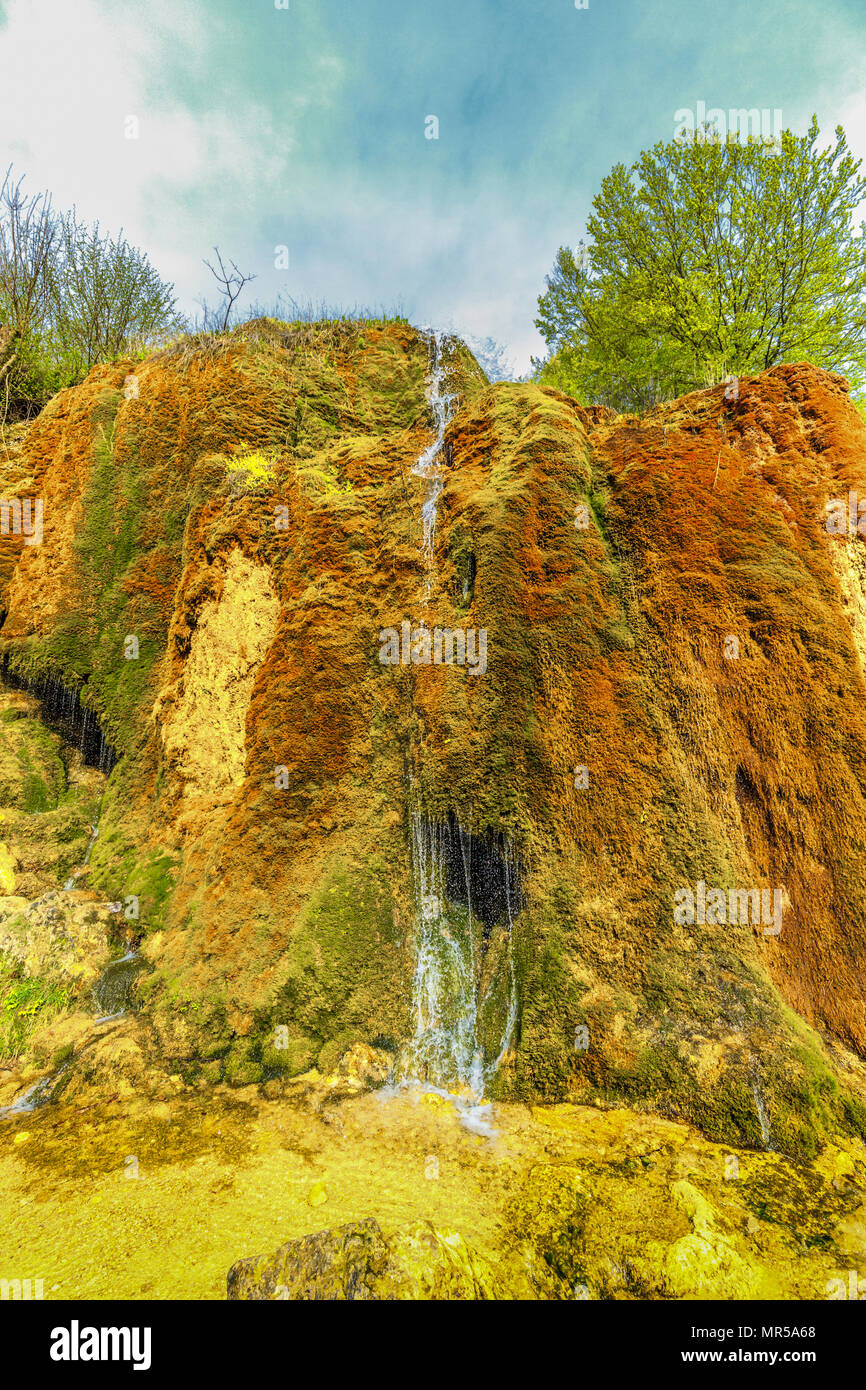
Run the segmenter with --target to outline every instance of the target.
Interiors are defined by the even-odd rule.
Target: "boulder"
[[[495,1300],[503,1295],[489,1263],[469,1248],[458,1233],[437,1230],[428,1220],[406,1225],[386,1240],[375,1218],[369,1218],[287,1242],[272,1255],[261,1255],[237,1261],[228,1272],[227,1293],[228,1300],[444,1300]]]

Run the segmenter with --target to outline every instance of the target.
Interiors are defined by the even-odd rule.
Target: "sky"
[[[256,279],[245,294],[268,308],[278,300],[403,310],[411,321],[501,343],[514,374],[523,374],[545,347],[532,322],[558,247],[579,242],[601,181],[614,165],[673,135],[677,110],[716,107],[781,108],[783,125],[802,135],[815,111],[826,144],[840,122],[857,157],[866,156],[866,3],[856,0],[590,0],[583,10],[570,0],[0,0],[0,170],[12,163],[30,191],[50,190],[56,203],[136,242],[176,288],[181,309],[194,313],[199,299],[219,297],[203,261],[216,245]]]

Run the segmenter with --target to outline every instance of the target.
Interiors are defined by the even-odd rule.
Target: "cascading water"
[[[412,861],[415,895],[415,965],[412,1010],[416,1029],[402,1060],[404,1079],[416,1079],[438,1085],[457,1084],[479,1098],[483,1092],[484,1070],[477,1035],[477,947],[475,923],[471,910],[461,913],[449,909],[445,898],[444,839],[446,827],[430,823],[418,812],[412,814]]]
[[[96,768],[104,775],[109,775],[117,761],[117,754],[105,737],[96,715],[82,703],[80,690],[68,687],[54,677],[33,678],[21,676],[10,667],[8,652],[0,664],[0,677],[9,688],[24,690],[40,702],[44,723],[57,729],[67,741],[77,747],[85,764]],[[64,891],[72,890],[89,862],[92,850],[98,835],[98,819],[101,807],[101,798],[83,861],[64,884]]]
[[[68,880],[64,884],[64,891],[69,891],[75,888],[76,882],[88,865],[93,846],[98,836],[98,819],[91,829],[91,834],[81,866],[75,870]],[[100,813],[98,808],[97,815]],[[101,809],[101,800],[99,805]]]
[[[415,965],[412,1006],[415,1029],[400,1058],[398,1073],[402,1081],[456,1089],[473,1105],[479,1104],[511,1041],[517,1013],[516,990],[511,950],[512,904],[518,891],[517,873],[510,859],[464,830],[453,818],[445,824],[431,822],[418,811],[412,814],[412,862],[415,897]],[[507,910],[506,979],[493,970],[483,982],[490,931],[503,903]],[[488,921],[476,909],[487,911]]]
[[[412,470],[414,475],[425,478],[428,483],[427,495],[422,505],[423,549],[429,591],[435,564],[435,532],[438,501],[443,488],[440,459],[447,427],[455,412],[459,399],[459,393],[450,393],[444,390],[447,375],[446,356],[447,335],[442,331],[430,330],[431,369],[428,398],[434,418],[436,434],[432,442],[419,458]]]
[[[410,785],[411,849],[414,901],[414,967],[412,1000],[413,1036],[404,1047],[395,1070],[397,1083],[458,1093],[458,1111],[465,1126],[490,1135],[485,1090],[510,1046],[517,1017],[517,994],[511,946],[512,909],[519,891],[519,877],[507,844],[502,844],[502,853],[466,831],[452,816],[444,825],[428,818]],[[441,457],[446,431],[458,404],[459,394],[447,391],[447,336],[439,331],[429,333],[431,360],[429,398],[437,433],[412,470],[428,482],[422,509],[425,603],[429,600],[434,578],[437,507],[443,488]],[[504,970],[486,970],[491,929],[507,917]]]
[[[104,1023],[123,1016],[127,1011],[132,1000],[132,992],[135,981],[144,964],[136,950],[132,950],[116,960],[109,963],[94,987],[94,1000],[102,1015],[96,1019],[96,1023]]]
[[[42,717],[45,723],[57,729],[68,742],[78,747],[84,763],[108,776],[117,761],[117,754],[105,737],[96,714],[82,703],[80,690],[68,687],[54,677],[41,677],[33,678],[19,675],[11,666],[7,652],[0,663],[0,679],[10,688],[23,690],[38,700],[42,707]]]
[[[751,1076],[751,1090],[755,1106],[763,1148],[769,1152],[775,1149],[768,1117],[761,1090],[759,1062],[747,1043],[747,1053]],[[723,995],[728,1004],[731,1018],[744,1037],[748,1037],[748,1026],[742,999],[723,977],[720,981]]]

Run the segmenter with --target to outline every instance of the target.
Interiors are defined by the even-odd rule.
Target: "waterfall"
[[[415,1079],[441,1086],[453,1084],[468,1090],[474,1099],[480,1099],[484,1088],[484,1068],[477,1035],[476,965],[478,953],[475,919],[470,908],[463,913],[448,907],[445,898],[445,826],[429,823],[419,812],[412,813],[412,862],[415,903],[415,964],[412,1005],[415,1031],[402,1059],[403,1079]]]
[[[108,964],[94,987],[94,998],[97,1009],[101,1011],[101,1016],[96,1019],[97,1024],[111,1021],[124,1015],[131,1004],[133,986],[139,972],[145,967],[137,951],[133,950]]]
[[[64,884],[64,891],[69,891],[74,889],[77,880],[81,875],[88,864],[93,846],[98,836],[98,818],[96,823],[91,826],[91,835],[86,848],[85,856],[82,863]],[[97,818],[101,809],[102,799],[100,799],[99,806],[97,810]]]
[[[428,399],[433,413],[436,430],[434,439],[421,455],[412,469],[413,474],[428,480],[427,495],[422,505],[423,549],[429,589],[434,565],[435,532],[438,501],[443,489],[439,460],[447,427],[459,403],[459,394],[444,391],[447,372],[445,356],[446,333],[432,329],[429,334],[431,355],[431,369],[428,390]]]
[[[519,872],[505,841],[501,852],[493,837],[478,838],[465,830],[453,816],[445,823],[434,822],[416,808],[411,815],[411,860],[414,900],[414,967],[412,997],[413,1035],[403,1047],[396,1069],[397,1082],[458,1094],[461,1119],[479,1132],[490,1133],[484,1118],[486,1090],[511,1044],[517,1017],[517,993],[511,941],[514,908],[519,897]],[[490,938],[495,926],[505,930],[504,961],[490,962]]]
[[[411,1013],[415,1030],[400,1054],[395,1071],[397,1084],[457,1093],[461,1121],[476,1132],[491,1134],[486,1115],[485,1090],[511,1045],[517,1017],[517,992],[511,945],[514,906],[519,893],[519,872],[507,843],[490,836],[479,838],[463,828],[452,814],[445,823],[429,819],[410,783],[411,861],[414,907],[414,964]],[[429,604],[435,569],[436,510],[443,488],[441,456],[446,432],[460,397],[447,389],[447,334],[432,330],[428,333],[431,361],[428,394],[436,429],[435,435],[411,471],[428,482],[421,512],[423,526],[424,602]],[[490,933],[506,921],[505,968],[490,956]]]
[[[0,678],[9,688],[24,690],[40,702],[44,722],[58,731],[70,743],[78,747],[85,765],[94,767],[106,775],[111,772],[117,760],[117,752],[107,741],[95,713],[82,703],[81,690],[65,686],[58,678],[49,676],[28,677],[18,674],[10,664],[9,654],[5,653],[0,664]]]
[[[758,1117],[763,1146],[765,1150],[770,1150],[774,1147],[772,1141],[769,1123],[760,1089],[758,1067],[754,1055],[750,1052],[751,1069],[753,1078],[752,1083],[752,1092]]]
[[[763,1148],[767,1151],[773,1151],[775,1147],[761,1088],[760,1072],[757,1059],[747,1041],[746,1045],[751,1077],[751,1091],[755,1106]],[[731,1020],[742,1033],[744,1038],[748,1039],[748,1027],[742,1002],[728,983],[722,978],[720,982],[724,999],[729,1004]]]
[[[516,985],[510,943],[516,870],[511,860],[466,831],[453,817],[448,823],[436,823],[415,809],[411,817],[415,933],[412,1008],[415,1032],[404,1048],[397,1068],[400,1080],[456,1089],[470,1102],[480,1102],[512,1039],[517,1013]],[[504,984],[493,975],[482,989],[481,982],[492,922],[498,911],[492,900],[497,894],[508,906],[507,980]],[[480,914],[488,909],[489,922]]]

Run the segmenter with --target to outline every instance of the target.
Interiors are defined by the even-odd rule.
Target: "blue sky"
[[[202,260],[215,244],[258,277],[250,293],[267,304],[277,298],[393,306],[399,299],[412,320],[502,342],[519,372],[543,346],[533,325],[538,297],[559,245],[578,242],[599,183],[615,162],[631,162],[643,148],[673,135],[675,110],[695,106],[782,108],[784,125],[802,134],[815,110],[826,138],[840,120],[858,157],[866,154],[866,6],[862,0],[727,0],[590,0],[586,11],[565,0],[291,0],[283,11],[271,0],[0,0],[0,164],[14,163],[32,188],[49,187],[57,202],[136,240],[177,288],[184,309],[210,290]],[[275,269],[275,246],[289,247],[289,269]],[[425,118],[438,117],[439,139],[425,139]],[[126,138],[130,116],[138,122],[138,138]]]

